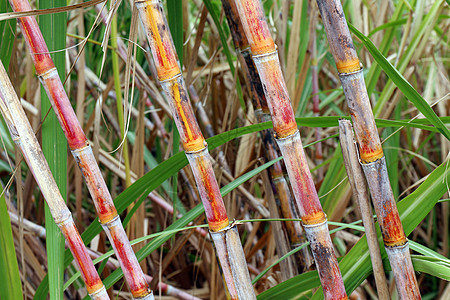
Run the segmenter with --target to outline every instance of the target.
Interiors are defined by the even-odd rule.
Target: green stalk
[[[21,279],[20,280],[19,269],[14,244],[10,219],[6,203],[6,200],[3,194],[3,189],[0,184],[0,192],[2,196],[0,198],[0,280],[2,288],[0,288],[0,299],[23,299]]]
[[[120,78],[120,73],[118,55],[116,51],[111,51],[112,59],[114,81],[114,85],[116,94],[116,101],[118,118],[121,134],[121,139],[125,139],[125,130],[124,117],[122,96]],[[125,168],[126,180],[126,187],[130,187],[131,183],[130,170],[130,166],[128,150],[128,144],[126,140],[123,143],[123,156]],[[113,49],[118,49],[117,38],[117,15],[115,15],[112,20],[111,31],[111,45]]]
[[[67,189],[67,143],[63,132],[56,117],[56,114],[52,111],[48,115],[42,126],[42,148],[58,186],[62,196],[66,201]],[[47,204],[45,204],[45,220],[47,235],[46,243],[47,249],[49,281],[50,289],[50,299],[63,299],[64,269],[64,238],[53,219]],[[50,51],[64,49],[66,46],[66,13],[48,14],[39,17],[39,23],[42,33]],[[53,60],[60,76],[65,75],[65,51],[52,54]],[[39,9],[67,6],[66,0],[39,0]],[[51,107],[51,105],[44,89],[41,87],[41,113],[43,119]]]

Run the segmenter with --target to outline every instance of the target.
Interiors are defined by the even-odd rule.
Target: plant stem
[[[360,160],[366,177],[382,233],[385,246],[394,275],[396,281],[398,294],[401,299],[421,299],[420,293],[409,253],[408,242],[402,226],[388,177],[385,159],[366,88],[363,73],[348,27],[340,0],[317,0],[318,5],[326,31],[330,46],[348,104],[358,144]]]
[[[236,51],[249,83],[253,102],[257,119],[259,123],[270,121],[270,114],[263,88],[257,69],[251,57],[250,47],[241,22],[235,2],[228,0],[222,0],[225,13],[230,29]],[[280,203],[282,216],[288,219],[299,218],[294,206],[294,200],[289,189],[287,182],[284,177],[284,167],[281,162],[277,162],[269,168],[274,193],[278,198]],[[264,146],[263,148],[266,161],[271,161],[277,159],[279,150],[273,137],[273,130],[262,130],[260,133]],[[305,240],[302,227],[300,222],[285,222],[285,227],[287,230],[292,249],[304,243]],[[308,270],[313,263],[313,260],[307,246],[295,254],[301,271]],[[281,253],[281,256],[286,253]]]
[[[92,299],[109,299],[104,286],[90,258],[87,250],[81,238],[70,213],[52,175],[48,164],[41,149],[18,98],[14,91],[2,64],[0,62],[0,108],[5,119],[12,137],[15,142],[20,149],[48,204],[49,209],[53,218],[51,222],[56,224],[60,229],[64,236],[80,270],[88,292]]]
[[[339,120],[339,133],[344,162],[346,168],[349,181],[355,198],[361,212],[364,227],[371,258],[374,275],[379,299],[382,300],[386,300],[390,299],[389,292],[386,280],[376,231],[374,221],[372,217],[372,208],[369,202],[368,188],[364,176],[363,171],[360,165],[356,146],[354,142],[354,137],[350,120]]]
[[[325,299],[347,299],[347,297],[329,233],[326,216],[322,209],[306,160],[290,100],[279,62],[276,48],[271,36],[265,17],[261,2],[256,0],[243,0],[236,3],[245,33],[250,46],[254,61],[265,89],[265,94],[271,114],[274,130],[278,138],[277,142],[283,155],[290,180],[308,240],[309,239],[324,292]]]
[[[192,109],[172,39],[160,1],[154,0],[147,1],[134,1],[138,9],[140,18],[145,28],[155,64],[159,81],[168,99],[172,112],[174,120],[180,135],[180,139],[191,167],[205,210],[211,235],[215,245],[219,261],[223,270],[223,275],[226,287],[232,299],[256,299],[251,282],[241,243],[235,225],[229,225],[229,221],[220,191],[213,170],[206,142],[200,130]]]
[[[18,263],[14,243],[12,229],[5,197],[4,196],[4,191],[2,186],[0,186],[0,234],[0,279],[2,283],[2,289],[0,289],[0,297],[6,299],[23,299],[22,285],[20,276]]]
[[[143,299],[154,299],[150,289],[129,242],[107,187],[86,137],[80,124],[77,119],[54,65],[35,19],[33,16],[19,18],[19,24],[23,32],[39,77],[49,97],[68,142],[73,155],[84,176],[95,205],[101,223],[112,245],[120,263],[133,297]],[[32,9],[26,0],[10,0],[11,5],[15,11],[28,11]]]

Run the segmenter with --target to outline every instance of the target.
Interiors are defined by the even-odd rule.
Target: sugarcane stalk
[[[234,1],[226,0],[222,0],[222,3],[233,40],[235,49],[250,86],[250,90],[258,122],[263,122],[270,121],[270,113],[259,76],[255,65],[251,57],[250,47],[247,39]],[[281,162],[277,162],[269,168],[274,193],[279,200],[281,209],[281,213],[284,218],[291,219],[298,219],[298,215],[295,209],[293,199],[287,183],[284,177],[283,167]],[[263,150],[267,161],[271,161],[278,158],[278,150],[274,140],[272,130],[263,130],[260,133],[264,145]],[[303,231],[300,222],[285,222],[285,225],[291,245],[292,249],[299,246],[305,242]],[[296,258],[301,271],[308,270],[313,263],[311,254],[306,246],[302,250],[296,253]]]
[[[339,135],[343,156],[344,164],[346,168],[350,185],[359,208],[360,209],[372,263],[373,271],[379,299],[382,300],[386,300],[390,299],[389,293],[384,270],[376,231],[374,221],[372,217],[372,208],[369,201],[368,188],[364,176],[363,171],[360,165],[356,146],[354,141],[354,137],[351,122],[348,120],[339,120]]]
[[[230,224],[217,181],[214,174],[206,142],[201,132],[194,115],[172,39],[162,5],[160,1],[154,0],[143,1],[136,0],[135,4],[139,12],[140,19],[144,26],[147,36],[160,83],[166,95],[177,127],[180,135],[180,140],[184,149],[193,173],[204,208],[211,235],[216,249],[216,253],[222,269],[226,288],[232,299],[256,299],[251,282],[245,258],[236,225]]]
[[[94,156],[90,145],[77,118],[61,82],[42,35],[34,16],[18,18],[18,21],[29,49],[39,78],[46,91],[66,137],[70,148],[87,184],[99,217],[100,222],[108,237],[118,258],[133,297],[143,299],[154,299],[151,291],[129,242],[119,217],[113,203],[112,199]],[[27,11],[32,10],[27,0],[9,0],[14,11]]]
[[[0,109],[4,117],[13,140],[23,153],[23,156],[29,167],[47,202],[54,220],[62,232],[73,255],[82,277],[86,285],[87,290],[92,299],[109,299],[108,295],[104,286],[90,258],[87,250],[76,227],[71,214],[64,201],[55,182],[41,148],[36,138],[18,98],[7,75],[2,63],[0,61]]]
[[[274,130],[277,136],[277,143],[283,155],[292,188],[307,237],[310,242],[312,251],[316,264],[324,293],[325,299],[347,299],[342,278],[334,251],[328,228],[326,216],[322,209],[303,150],[299,133],[278,58],[278,54],[267,24],[261,2],[256,0],[243,0],[236,3],[244,31],[251,48],[251,52],[263,86],[269,109],[271,113]]]
[[[331,49],[347,101],[352,119],[359,151],[359,156],[368,184],[380,226],[385,246],[396,282],[398,294],[401,299],[421,299],[420,293],[411,260],[409,250],[408,241],[404,232],[389,181],[385,159],[366,88],[364,78],[363,71],[354,46],[340,1],[336,0],[317,0],[318,5],[323,21]]]

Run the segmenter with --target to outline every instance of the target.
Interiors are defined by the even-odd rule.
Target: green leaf
[[[172,37],[181,67],[183,64],[183,16],[182,1],[178,0],[167,0],[168,22]]]
[[[5,198],[3,194],[3,188],[0,184],[0,191],[1,195],[0,200],[0,280],[1,284],[0,293],[0,299],[23,299],[21,279],[20,276],[13,238],[11,225]]]
[[[9,65],[11,57],[15,35],[16,25],[16,21],[13,19],[0,22],[0,58],[6,70],[8,70]],[[0,13],[9,12],[11,9],[7,1],[0,1]]]
[[[65,199],[67,194],[67,141],[55,114],[52,110],[48,115],[42,126],[42,149],[63,198]],[[63,299],[64,272],[64,255],[65,247],[64,238],[60,230],[54,222],[47,204],[45,204],[45,220],[47,236],[46,242],[48,265],[48,273],[50,277],[50,299]],[[40,16],[39,23],[44,38],[50,51],[64,49],[66,46],[66,13],[60,13],[58,14],[48,14]],[[56,52],[51,55],[59,74],[63,82],[65,78],[65,52]],[[47,8],[60,7],[67,5],[67,0],[39,0],[39,9]],[[51,104],[43,87],[41,90],[41,113],[43,118],[51,108]]]

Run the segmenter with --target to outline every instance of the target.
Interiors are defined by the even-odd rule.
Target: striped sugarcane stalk
[[[272,118],[274,130],[277,136],[277,142],[283,155],[292,188],[307,237],[310,242],[312,251],[324,293],[325,299],[348,299],[345,290],[329,232],[326,217],[319,200],[305,156],[290,100],[282,73],[275,44],[272,39],[261,2],[257,0],[244,0],[236,2],[242,24],[251,48],[252,57],[259,73]]]
[[[352,119],[359,150],[360,160],[367,180],[382,234],[386,251],[395,277],[398,293],[401,299],[421,299],[420,294],[410,256],[408,242],[401,223],[395,201],[389,181],[386,164],[377,129],[365,85],[363,73],[346,21],[340,0],[317,0],[318,5],[326,31],[332,54],[333,54],[339,75],[347,101]]]
[[[259,76],[258,71],[251,57],[250,46],[246,37],[234,0],[222,0],[222,3],[230,30],[236,51],[249,83],[251,94],[255,108],[255,114],[259,122],[263,122],[270,121],[270,113]],[[298,215],[294,206],[294,200],[289,189],[287,182],[284,175],[282,162],[277,162],[269,168],[272,182],[274,189],[274,193],[278,198],[280,202],[281,214],[284,218],[291,219],[298,219]],[[264,147],[263,147],[267,162],[278,158],[278,149],[274,140],[272,130],[264,130],[260,132]],[[285,222],[285,224],[292,249],[304,244],[305,240],[301,223],[292,221],[293,222]],[[295,255],[301,271],[308,270],[313,263],[313,260],[307,246]]]
[[[129,242],[107,187],[94,156],[90,145],[77,118],[61,82],[42,35],[34,16],[19,18],[19,24],[28,46],[39,78],[46,91],[67,139],[73,155],[85,179],[99,217],[100,222],[108,237],[118,258],[133,297],[141,299],[154,299],[152,293]],[[13,10],[18,12],[32,10],[27,0],[9,0]]]
[[[63,234],[74,257],[89,294],[92,299],[109,299],[107,292],[89,256],[88,250],[84,244],[72,218],[72,216],[61,195],[44,156],[41,148],[9,79],[1,61],[0,62],[0,109],[9,129],[12,138],[22,153],[50,209],[53,218]]]
[[[235,224],[230,224],[217,181],[214,174],[206,142],[201,132],[193,112],[179,64],[178,58],[173,43],[162,5],[159,0],[150,0],[146,1],[136,0],[135,3],[146,32],[157,71],[157,75],[161,85],[166,94],[177,127],[179,132],[181,141],[196,181],[200,196],[204,206],[207,220],[218,258],[223,271],[223,276],[227,290],[232,299],[256,299],[251,282],[244,254]]]
[[[372,208],[369,201],[368,189],[359,160],[357,149],[354,140],[354,136],[351,123],[349,120],[344,119],[339,121],[339,136],[343,157],[344,163],[347,173],[349,182],[352,189],[353,195],[360,209],[372,263],[373,271],[379,299],[382,300],[386,300],[390,299],[389,293],[384,270],[376,231],[374,221],[372,217]]]

